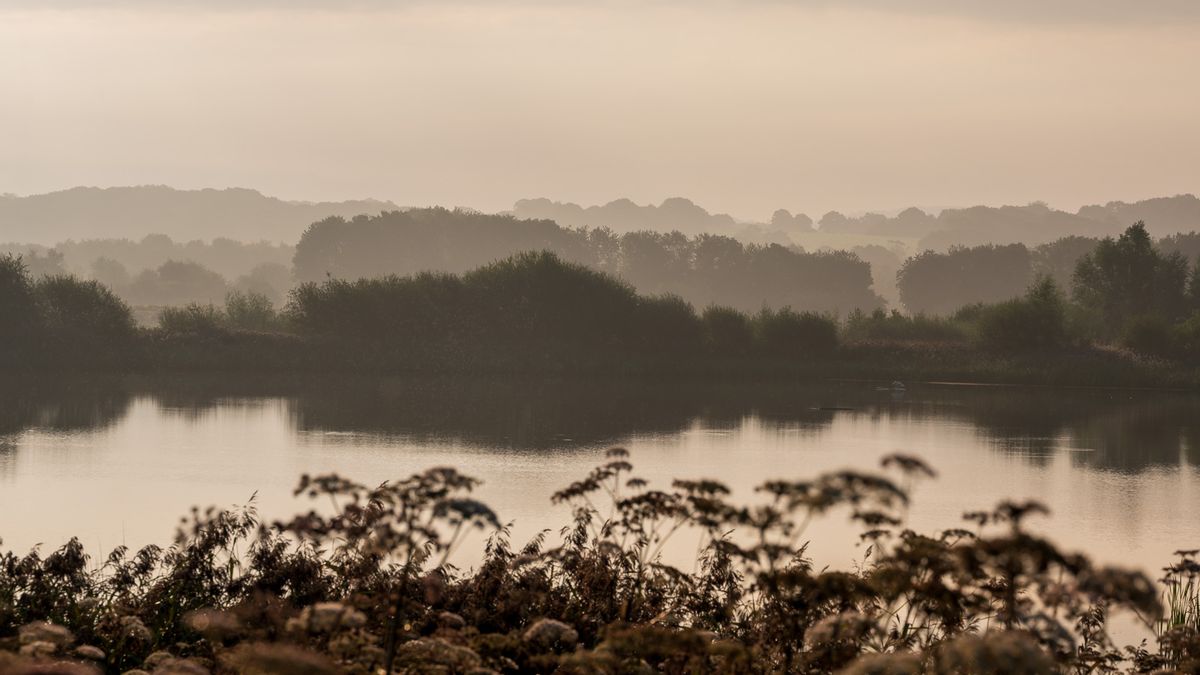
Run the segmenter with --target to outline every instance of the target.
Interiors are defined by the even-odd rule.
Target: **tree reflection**
[[[695,427],[736,432],[750,420],[773,433],[825,433],[839,416],[881,422],[952,422],[968,426],[994,450],[1040,466],[1067,451],[1076,467],[1133,473],[1152,468],[1200,464],[1200,395],[1167,392],[995,387],[910,386],[902,395],[864,383],[785,383],[608,379],[577,380],[369,377],[348,378],[191,376],[179,378],[8,381],[0,385],[0,451],[12,458],[20,431],[33,428],[61,431],[90,431],[114,424],[126,414],[133,396],[149,396],[170,413],[197,420],[224,406],[256,406],[272,398],[285,406],[295,429],[363,433],[530,451],[604,445],[639,435],[674,435]]]

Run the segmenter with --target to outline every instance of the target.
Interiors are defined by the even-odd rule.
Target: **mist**
[[[1051,11],[1037,3],[906,3],[901,10],[878,3],[708,3],[366,2],[343,7],[335,4],[111,2],[7,3],[0,11],[0,85],[10,105],[0,106],[5,161],[0,166],[2,190],[25,195],[80,185],[168,184],[183,188],[246,186],[288,199],[329,200],[376,198],[407,205],[467,206],[495,212],[534,196],[594,205],[625,197],[644,204],[682,195],[740,219],[766,221],[777,207],[810,214],[1047,201],[1058,208],[1195,191],[1200,175],[1194,120],[1200,117],[1200,93],[1194,85],[1194,64],[1200,61],[1196,11],[1187,3],[1056,3]]]

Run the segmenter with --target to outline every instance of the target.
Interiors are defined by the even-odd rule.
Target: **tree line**
[[[988,313],[988,306],[1011,306],[1015,302],[1038,300],[1045,306],[1052,300],[1060,317],[1057,340],[1119,342],[1144,352],[1161,356],[1196,352],[1200,325],[1200,234],[1176,234],[1155,242],[1140,221],[1117,236],[1100,239],[1069,237],[1031,249],[1019,244],[953,248],[944,254],[926,251],[907,260],[897,274],[900,298],[912,316],[877,320],[881,332],[909,327],[913,332],[944,336]],[[869,324],[858,316],[860,327]]]
[[[204,364],[219,368],[221,355],[259,353],[268,360],[290,359],[293,366],[312,358],[331,368],[442,369],[589,371],[630,363],[668,365],[727,358],[796,360],[827,354],[837,347],[837,323],[830,317],[787,309],[764,309],[752,315],[715,305],[700,313],[680,297],[639,295],[628,283],[545,252],[526,252],[460,275],[437,273],[304,283],[295,289],[281,312],[261,294],[231,292],[222,305],[197,303],[162,310],[157,328],[142,330],[135,326],[129,306],[101,283],[67,276],[31,277],[19,257],[0,257],[0,355],[0,367],[137,368],[160,356],[174,365]]]
[[[763,307],[753,312],[715,303],[697,305],[674,293],[642,293],[629,281],[543,250],[522,253],[462,273],[426,272],[304,282],[292,290],[283,309],[261,292],[233,290],[220,300],[162,309],[156,329],[137,329],[129,307],[109,286],[65,275],[32,276],[20,257],[0,256],[0,358],[7,367],[30,365],[117,368],[151,362],[183,367],[221,368],[225,356],[237,363],[256,364],[255,358],[287,368],[308,361],[332,368],[412,370],[504,370],[601,371],[609,367],[697,368],[723,362],[794,362],[832,354],[843,344],[886,342],[972,343],[987,350],[1016,353],[1085,350],[1093,343],[1119,343],[1145,354],[1194,362],[1200,355],[1200,274],[1189,268],[1182,252],[1156,246],[1140,223],[1118,237],[1101,240],[1077,261],[1067,290],[1050,274],[1040,274],[1018,294],[968,304],[947,315],[855,310],[840,320],[835,313]],[[941,285],[953,285],[964,266],[945,265],[946,260],[965,259],[977,274],[988,262],[1022,260],[1021,248],[991,247],[914,257],[901,271],[905,289],[913,277],[938,261]],[[696,242],[681,235],[673,240],[686,248]]]
[[[361,216],[348,220],[336,217],[313,224],[297,244],[293,270],[299,282],[376,277],[389,274],[409,275],[427,271],[463,272],[524,251],[550,251],[561,259],[621,278],[644,294],[673,294],[697,306],[722,305],[753,312],[764,307],[792,307],[814,312],[869,311],[884,304],[874,291],[870,265],[851,252],[810,252],[778,245],[744,244],[730,237],[707,234],[689,236],[679,232],[636,231],[618,234],[608,229],[567,229],[549,220],[520,220],[511,216],[482,214],[473,211],[432,208],[386,212],[377,217]]]

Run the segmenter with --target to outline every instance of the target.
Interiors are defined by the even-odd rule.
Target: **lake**
[[[1146,391],[911,385],[902,393],[877,389],[873,383],[717,384],[699,382],[442,380],[389,378],[267,380],[187,377],[173,380],[117,379],[9,382],[0,388],[0,533],[6,549],[22,552],[39,543],[47,550],[76,535],[96,557],[121,544],[169,543],[178,519],[193,506],[244,504],[253,494],[261,513],[274,519],[309,507],[290,493],[301,473],[336,472],[369,485],[434,466],[452,465],[485,481],[478,495],[508,521],[519,544],[540,530],[566,524],[568,511],[550,504],[550,495],[603,461],[603,449],[616,444],[630,449],[634,473],[665,489],[673,478],[716,478],[733,487],[735,499],[754,500],[753,487],[770,478],[803,478],[839,468],[875,469],[881,457],[897,451],[924,457],[941,475],[917,485],[909,525],[920,532],[962,526],[961,513],[990,507],[1003,498],[1038,499],[1050,506],[1052,516],[1031,521],[1034,529],[1102,561],[1138,566],[1156,575],[1175,549],[1200,547],[1200,396]],[[845,514],[834,514],[810,528],[816,562],[845,568],[863,553]]]

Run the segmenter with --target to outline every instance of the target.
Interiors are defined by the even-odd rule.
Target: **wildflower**
[[[145,626],[141,619],[135,616],[122,616],[119,621],[121,633],[125,638],[139,642],[150,642],[153,638],[151,631]]]
[[[152,675],[210,675],[210,670],[194,660],[188,659],[181,659],[172,657],[162,662],[152,671]]]
[[[967,672],[982,675],[1014,673],[1024,673],[1030,675],[1048,675],[1059,672],[1051,656],[1039,647],[1035,640],[1026,633],[1018,631],[993,631],[982,636],[964,635],[945,644],[936,652],[934,672],[950,674]]]
[[[453,645],[439,639],[423,638],[402,644],[397,651],[397,664],[402,667],[411,666],[423,668],[422,672],[429,672],[430,666],[442,666],[453,672],[464,672],[480,666],[482,661],[478,654],[467,648]]]
[[[104,661],[106,657],[106,653],[100,648],[90,645],[82,645],[73,650],[74,655],[87,660],[96,661]]]
[[[160,650],[154,652],[147,656],[143,663],[144,668],[149,671],[154,671],[160,666],[176,658],[169,652]]]
[[[280,644],[246,643],[227,653],[222,656],[222,664],[231,671],[246,675],[333,675],[339,671],[333,663],[326,657],[298,647]]]
[[[462,616],[448,611],[442,611],[437,616],[437,621],[440,626],[453,630],[460,630],[465,627],[466,623]]]
[[[559,651],[573,648],[578,640],[578,632],[568,624],[552,619],[543,618],[536,622],[527,629],[523,635],[523,639],[528,642],[544,649]]]
[[[839,675],[918,675],[924,671],[920,660],[916,655],[905,653],[887,653],[885,654],[869,654],[858,658],[843,670],[839,671]]]
[[[294,632],[330,633],[340,629],[355,628],[362,627],[366,622],[366,617],[362,612],[337,602],[322,602],[305,608],[298,617],[292,619],[287,622],[287,629]]]
[[[240,634],[242,629],[240,622],[233,613],[212,609],[202,609],[190,612],[183,617],[185,625],[209,639],[219,642],[223,640]]]
[[[47,642],[58,648],[65,648],[74,642],[74,636],[70,630],[62,626],[40,621],[21,626],[18,630],[20,644],[25,645],[37,642]]]
[[[36,658],[53,656],[58,650],[58,646],[52,642],[44,641],[32,641],[21,645],[19,653],[26,656],[30,656]]]

